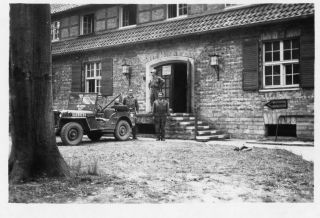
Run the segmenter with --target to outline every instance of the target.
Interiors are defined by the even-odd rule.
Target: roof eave
[[[184,37],[188,36],[199,35],[217,32],[226,31],[233,29],[241,28],[252,27],[260,25],[266,25],[275,23],[292,21],[297,20],[305,19],[314,17],[314,13],[309,15],[305,15],[297,17],[293,17],[280,19],[276,19],[268,21],[257,22],[248,24],[232,26],[224,27],[217,29],[210,30],[201,32],[182,34],[174,36],[162,37],[164,38],[146,40],[134,42],[130,42],[116,45],[100,47],[93,48],[82,50],[73,51],[60,53],[52,54],[52,56],[67,55],[85,52],[88,52],[100,50],[115,48],[124,47],[130,45],[132,45],[142,43],[154,42],[159,41],[172,39]]]

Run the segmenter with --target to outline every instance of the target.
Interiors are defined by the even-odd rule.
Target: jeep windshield
[[[96,106],[96,103],[98,95],[97,93],[76,93],[72,92],[74,93],[70,93],[68,105],[68,110],[88,110],[92,111],[95,110]]]

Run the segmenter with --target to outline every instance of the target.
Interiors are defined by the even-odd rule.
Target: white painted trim
[[[150,90],[148,86],[151,79],[151,75],[150,74],[151,68],[153,68],[157,66],[172,63],[180,62],[184,62],[187,64],[189,61],[191,68],[189,72],[190,76],[191,87],[190,106],[192,111],[194,107],[193,95],[194,97],[194,82],[195,76],[194,59],[188,57],[180,56],[171,56],[169,57],[165,57],[153,60],[147,63],[146,64],[146,82],[145,86],[146,94],[146,102],[145,100],[146,108],[146,112],[151,112],[150,95]]]
[[[255,4],[243,3],[245,4],[240,4],[232,6],[226,6],[226,3],[225,6],[224,10],[228,10],[237,9],[243,8],[254,5]]]
[[[295,87],[293,88],[282,88],[274,89],[276,88],[272,89],[262,89],[258,91],[261,92],[263,93],[266,92],[273,92],[288,91],[297,91],[301,89],[299,87]]]
[[[275,42],[279,41],[280,45],[279,43],[280,60],[278,61],[273,61],[265,62],[265,53],[266,53],[265,49],[265,45],[267,41],[263,42],[263,54],[262,56],[263,60],[263,64],[262,68],[263,72],[263,87],[265,90],[278,89],[276,90],[283,89],[290,89],[290,88],[299,86],[299,84],[286,85],[285,82],[286,74],[285,69],[285,65],[288,64],[300,64],[300,63],[299,59],[284,60],[284,56],[283,58],[284,52],[284,41],[285,39],[277,40],[271,42]],[[265,73],[265,66],[273,66],[275,65],[279,65],[280,67],[280,85],[268,85],[268,86],[264,83],[266,83],[265,78],[266,78]],[[297,75],[301,75],[300,73]],[[272,78],[273,80],[273,75]]]
[[[137,26],[135,23],[134,25],[124,26],[119,27],[119,29],[128,29],[133,28]]]
[[[81,15],[80,20],[80,35],[83,35],[83,16],[85,15]]]
[[[87,80],[94,80],[94,88],[96,93],[100,94],[101,90],[101,79],[102,79],[101,74],[101,62],[88,62],[86,63],[85,64],[85,92],[89,93],[89,81]],[[94,75],[89,77],[87,75],[88,66],[89,64],[93,64],[93,71]],[[100,73],[99,71],[100,75],[101,76],[97,76],[98,64],[99,66],[100,64],[100,69],[99,67]],[[97,86],[97,80],[99,80],[100,82],[100,86]],[[100,92],[97,92],[97,87],[100,87]]]

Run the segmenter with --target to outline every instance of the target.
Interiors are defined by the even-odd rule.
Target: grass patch
[[[94,159],[94,161],[88,164],[87,165],[83,164],[81,160],[76,161],[76,163],[74,163],[73,159],[69,159],[68,164],[72,173],[73,174],[78,176],[81,175],[85,175],[98,176],[100,175],[99,171],[98,162],[100,162],[96,159]]]
[[[65,203],[69,201],[73,201],[77,198],[84,198],[91,195],[96,194],[102,184],[104,185],[111,182],[110,178],[115,179],[116,177],[101,176],[98,172],[98,160],[95,159],[92,163],[86,166],[81,163],[83,162],[79,160],[75,163],[71,158],[68,162],[71,172],[72,176],[68,178],[49,178],[43,177],[34,179],[25,183],[17,184],[9,184],[9,202],[22,203]]]
[[[247,152],[235,152],[232,147],[219,145],[207,145],[203,143],[177,142],[153,143],[149,141],[139,141],[139,143],[129,142],[112,142],[107,147],[104,143],[87,146],[65,146],[59,148],[75,176],[71,178],[59,179],[42,178],[22,184],[10,185],[9,190],[9,202],[38,203],[57,203],[74,202],[79,203],[79,199],[89,203],[138,203],[197,202],[241,201],[246,202],[312,202],[314,198],[314,167],[313,162],[306,161],[299,156],[287,151],[278,149],[255,148]]]

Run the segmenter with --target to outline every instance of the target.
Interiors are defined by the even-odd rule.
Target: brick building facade
[[[304,139],[313,139],[314,87],[314,4],[267,4],[265,5],[248,5],[240,7],[221,5],[178,5],[174,6],[162,5],[137,5],[128,7],[121,5],[69,5],[52,7],[52,22],[56,27],[52,31],[57,33],[52,42],[54,89],[54,109],[63,109],[67,107],[68,95],[71,91],[98,91],[108,100],[121,93],[125,94],[129,88],[129,79],[122,74],[122,67],[124,63],[130,66],[130,85],[138,99],[142,113],[148,113],[150,109],[148,84],[150,80],[150,69],[155,68],[167,81],[165,92],[173,112],[198,114],[201,119],[236,138],[262,138],[273,135],[280,115],[288,115],[280,120],[279,131]],[[285,100],[288,108],[272,109],[266,106],[269,101]],[[218,55],[218,66],[213,67],[210,63],[211,55]]]

